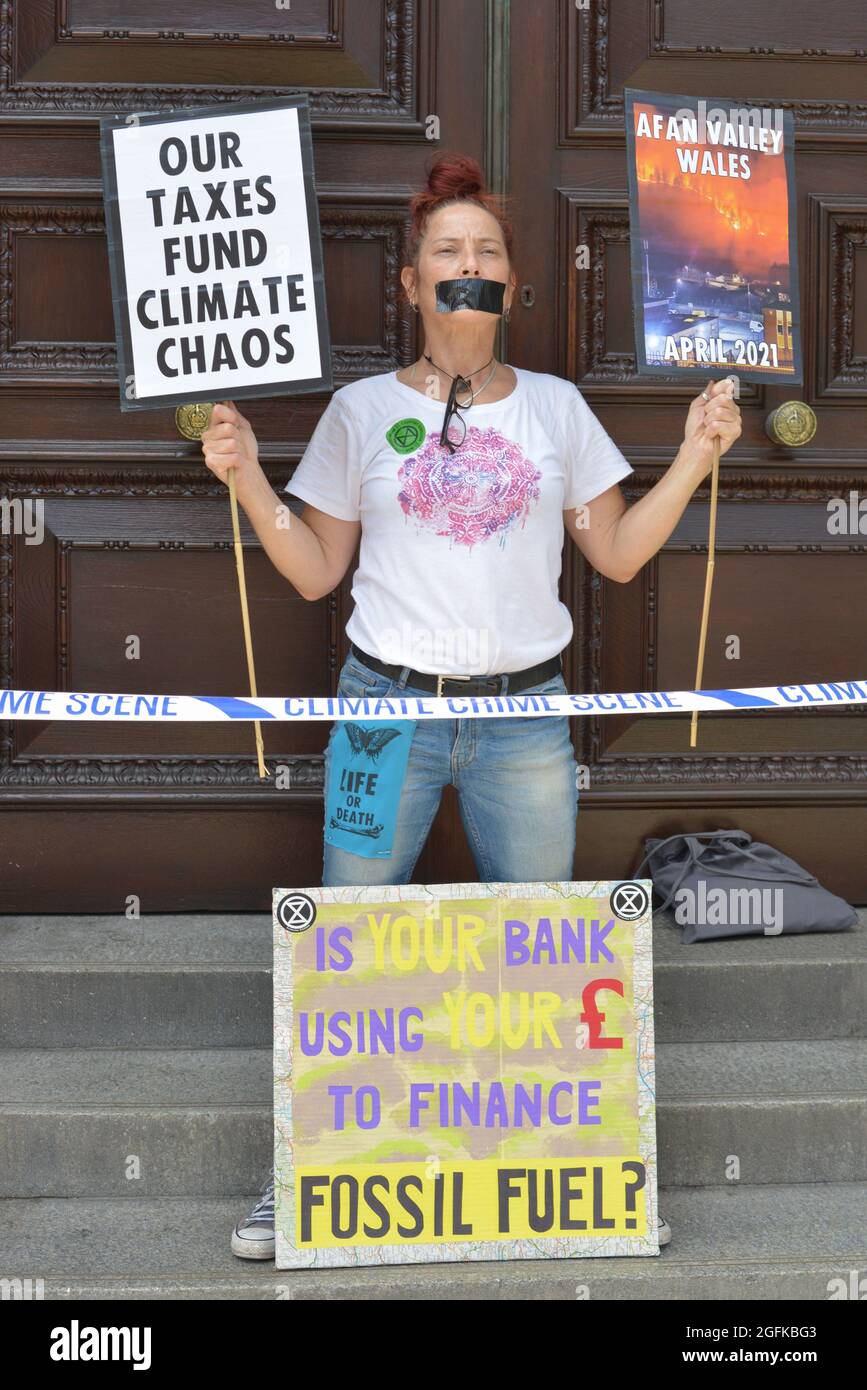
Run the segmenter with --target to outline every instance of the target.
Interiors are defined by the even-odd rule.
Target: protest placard
[[[657,1254],[655,1104],[650,883],[613,881],[274,890],[274,1031],[276,1262],[279,1268],[517,1258]]]
[[[676,376],[687,370],[701,385],[710,376],[734,373],[743,380],[801,383],[802,377],[794,168],[794,130],[791,112],[750,106],[741,101],[693,97],[625,89],[630,208],[630,234],[637,373]]]
[[[236,399],[329,390],[332,383],[309,114],[305,96],[171,113],[111,118],[101,122],[101,149],[122,410],[134,410],[209,399]]]

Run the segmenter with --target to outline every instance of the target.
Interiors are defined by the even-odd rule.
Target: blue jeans
[[[409,883],[439,807],[443,788],[450,783],[456,787],[461,817],[476,864],[479,882],[530,882],[572,879],[577,809],[577,768],[566,716],[421,720],[416,725],[400,801],[391,856],[384,858],[367,858],[325,843],[322,883],[330,887]],[[341,671],[337,694],[356,698],[430,694],[373,672],[350,653]],[[521,694],[566,694],[562,674]],[[334,729],[325,752],[326,785]]]

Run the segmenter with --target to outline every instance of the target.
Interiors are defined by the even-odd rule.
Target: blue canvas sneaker
[[[266,1260],[275,1258],[275,1201],[274,1176],[272,1171],[270,1177],[260,1197],[246,1218],[238,1222],[232,1233],[231,1248],[233,1253],[240,1258]]]

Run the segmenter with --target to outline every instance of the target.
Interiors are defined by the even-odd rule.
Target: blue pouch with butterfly
[[[416,720],[391,720],[367,723],[347,721],[335,725],[328,752],[328,776],[325,799],[325,839],[329,844],[363,857],[378,858],[391,856],[401,794],[416,724]]]

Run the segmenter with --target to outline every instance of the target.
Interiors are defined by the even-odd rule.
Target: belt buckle
[[[443,682],[447,680],[468,681],[474,678],[470,676],[451,676],[437,675],[437,685],[436,694],[438,698],[442,698],[443,694],[442,688]]]

